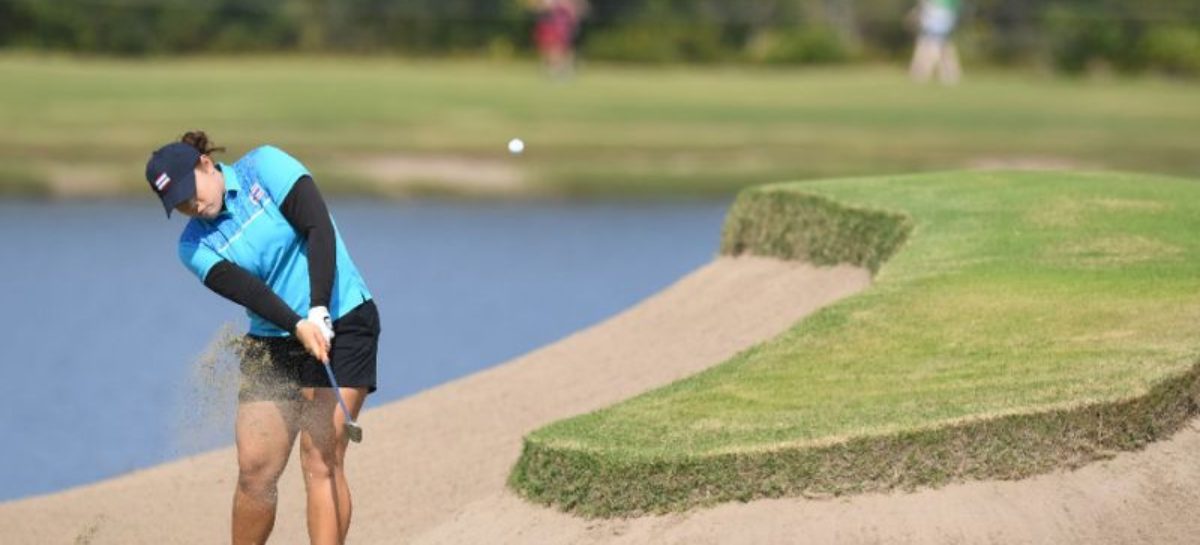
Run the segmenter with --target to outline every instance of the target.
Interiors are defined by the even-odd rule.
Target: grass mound
[[[781,190],[746,191],[737,202],[733,213],[728,216],[723,230],[721,252],[729,256],[747,253],[789,260],[801,260],[821,266],[845,263],[867,268],[874,273],[899,247],[912,229],[912,221],[903,214],[846,206],[823,196]]]
[[[1188,180],[1121,174],[1002,173],[949,173],[773,185],[743,192],[729,214],[722,245],[724,253],[750,253],[826,263],[855,263],[877,271],[872,288],[811,315],[787,332],[705,372],[606,409],[551,424],[528,435],[510,484],[529,499],[595,517],[670,511],[722,501],[791,495],[823,496],[941,484],[963,478],[1017,478],[1110,456],[1168,435],[1197,411],[1200,383],[1197,355],[1200,342],[1200,185]]]

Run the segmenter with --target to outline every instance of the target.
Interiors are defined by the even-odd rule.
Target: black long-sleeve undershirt
[[[336,263],[336,239],[333,224],[325,203],[312,178],[304,175],[294,185],[280,206],[282,214],[302,238],[307,240],[307,253],[310,282],[310,307],[320,306],[329,307]]]
[[[310,306],[328,306],[335,272],[336,238],[326,205],[311,177],[305,176],[299,179],[280,205],[281,212],[302,239],[307,240],[307,253],[310,281]],[[250,310],[287,332],[294,333],[295,325],[301,318],[261,280],[246,270],[227,260],[221,260],[209,271],[204,280],[205,287]]]
[[[261,280],[245,269],[227,260],[222,260],[212,267],[204,279],[204,285],[220,295],[250,310],[285,331],[294,334],[296,325],[302,318],[293,310]]]

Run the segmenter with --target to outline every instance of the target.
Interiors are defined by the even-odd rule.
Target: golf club
[[[362,441],[362,428],[352,419],[351,414],[340,393],[340,388],[329,364],[322,364],[333,388],[337,400],[343,411],[346,431],[347,435],[351,441],[358,443]]]

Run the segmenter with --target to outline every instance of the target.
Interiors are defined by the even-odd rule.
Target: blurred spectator
[[[575,44],[580,24],[589,9],[588,0],[531,0],[538,16],[533,37],[543,63],[548,73],[557,78],[565,78],[573,75],[575,62]]]
[[[916,81],[924,83],[929,81],[936,69],[940,83],[948,85],[956,84],[962,75],[956,48],[950,38],[957,21],[961,5],[959,0],[921,0],[910,15],[917,28],[918,36],[910,68],[910,75]]]

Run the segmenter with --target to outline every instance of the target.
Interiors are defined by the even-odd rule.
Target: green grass
[[[752,191],[744,193],[738,202],[736,213],[729,215],[723,230],[721,254],[732,255],[749,253],[789,260],[802,260],[818,266],[848,264],[866,268],[874,273],[903,243],[912,231],[912,220],[905,214],[847,206],[819,195],[777,191]]]
[[[899,68],[772,70],[725,68],[632,68],[588,65],[578,80],[565,85],[548,82],[532,64],[437,63],[379,58],[194,58],[131,61],[9,54],[0,55],[0,164],[24,174],[19,181],[0,176],[0,188],[34,180],[50,192],[67,195],[79,169],[98,173],[103,191],[144,192],[141,170],[149,150],[187,129],[202,128],[231,148],[231,158],[259,143],[270,142],[292,151],[310,165],[328,191],[393,194],[399,189],[375,182],[352,168],[360,158],[402,155],[490,161],[518,170],[529,183],[519,194],[664,196],[725,194],[766,181],[958,168],[1009,162],[1109,168],[1189,175],[1200,174],[1200,96],[1194,85],[1155,80],[1066,80],[1005,73],[973,73],[962,87],[949,89],[909,84]],[[506,155],[505,142],[515,135],[526,139],[530,150],[517,160]],[[426,184],[422,191],[442,191]]]
[[[725,500],[800,494],[826,495],[940,484],[962,478],[1015,478],[1108,456],[1169,434],[1196,412],[1200,391],[1200,230],[1200,183],[1183,179],[1125,174],[1006,173],[949,172],[941,174],[850,179],[765,186],[744,192],[730,211],[724,235],[724,250],[807,260],[869,263],[903,245],[879,268],[871,288],[816,313],[783,334],[705,372],[606,409],[552,424],[530,434],[510,483],[528,498],[585,514],[603,516],[669,511]],[[851,250],[832,260],[819,241],[830,237]],[[809,221],[840,214],[842,221]],[[797,228],[816,232],[797,237]]]

